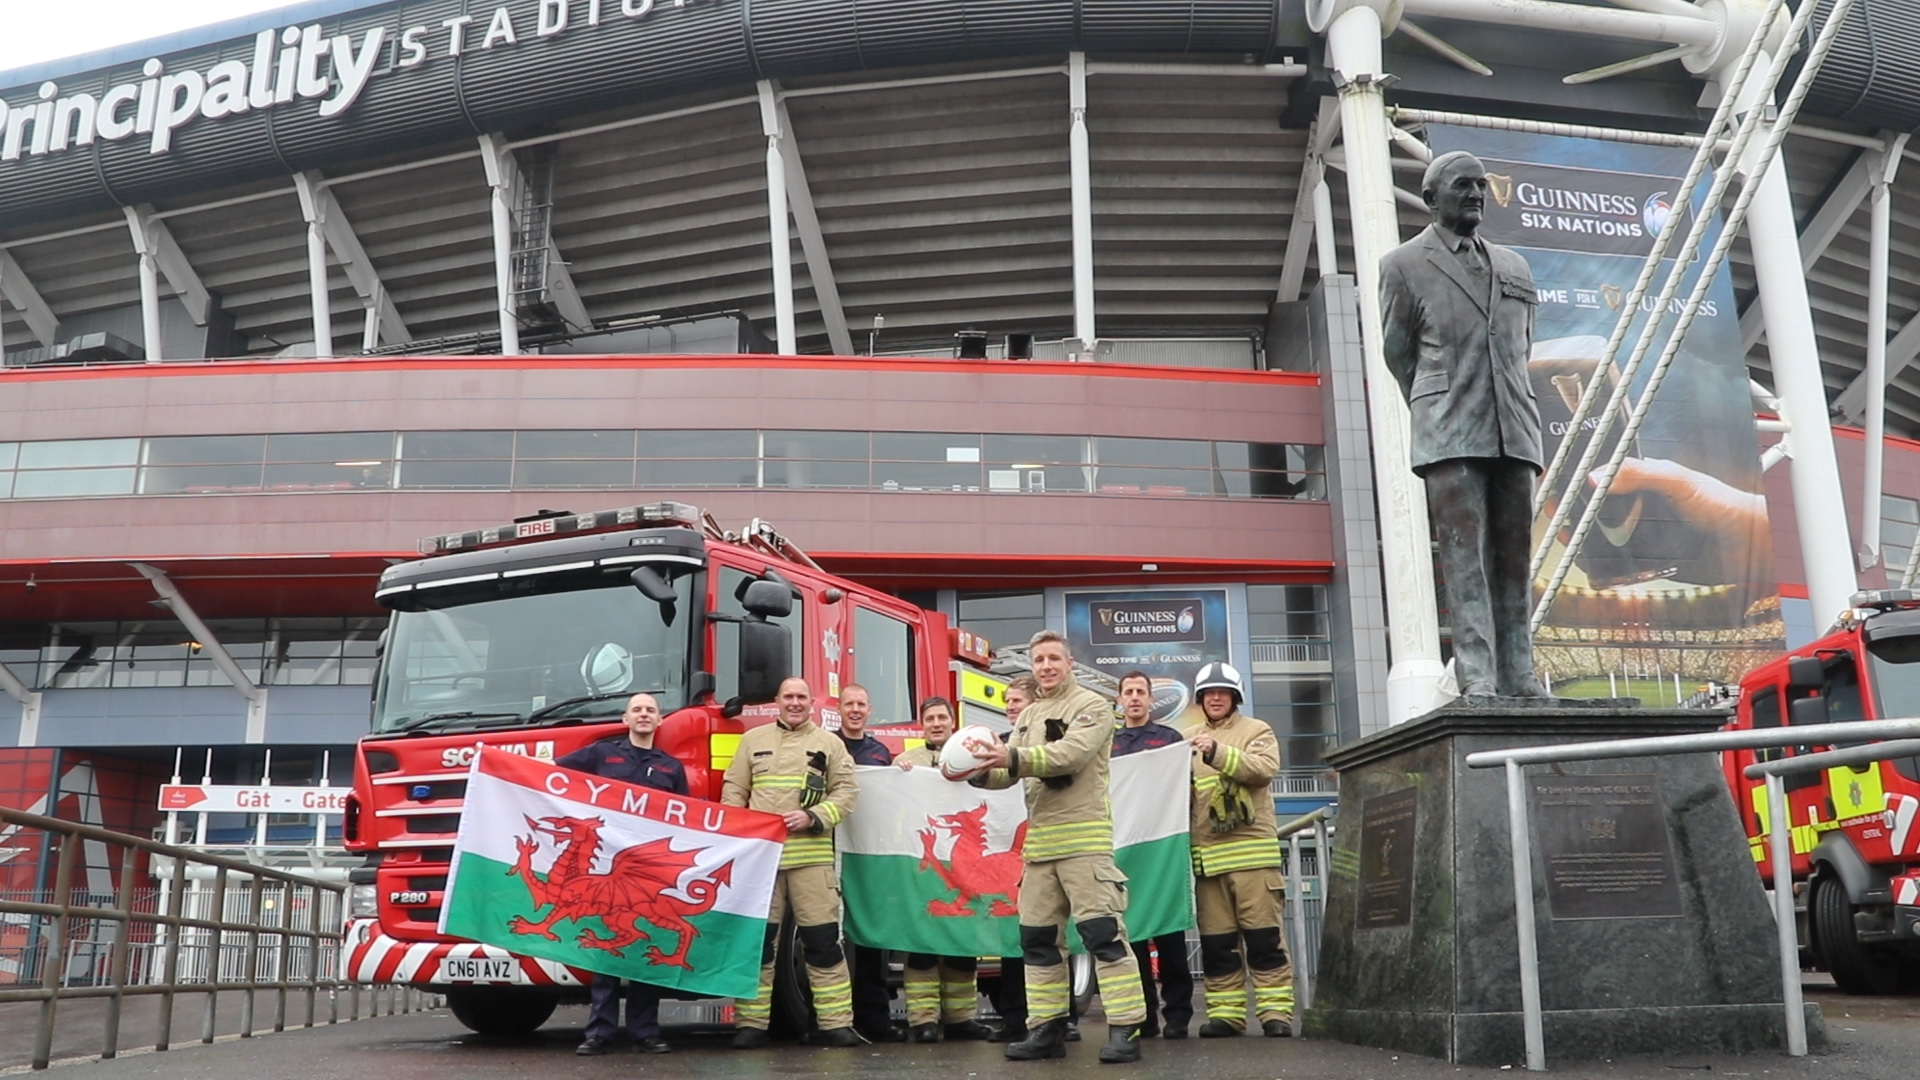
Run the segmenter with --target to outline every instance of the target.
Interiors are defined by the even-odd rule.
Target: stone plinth
[[[1450,707],[1339,749],[1328,761],[1340,770],[1340,818],[1333,843],[1319,972],[1305,1026],[1309,1035],[1418,1053],[1472,1066],[1525,1061],[1505,770],[1467,768],[1468,753],[1516,746],[1707,732],[1725,724],[1723,712],[1576,707],[1523,710],[1492,703]],[[1775,923],[1716,754],[1529,766],[1535,911],[1547,1060],[1593,1059],[1631,1053],[1738,1052],[1786,1045]],[[1808,1005],[1810,1042],[1825,1042],[1817,1005]],[[1592,785],[1554,778],[1594,776]]]

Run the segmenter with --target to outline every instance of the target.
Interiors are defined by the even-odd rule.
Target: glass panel
[[[867,489],[870,484],[869,464],[865,461],[767,460],[764,470],[765,487]]]
[[[853,654],[856,681],[868,690],[873,709],[871,724],[911,724],[915,719],[909,625],[877,611],[855,606]]]
[[[1022,593],[960,593],[957,598],[957,625],[985,638],[996,647],[1024,645],[1034,633],[1046,626],[1044,594],[1038,591]]]
[[[467,461],[512,458],[513,431],[430,431],[425,432],[402,432],[400,438],[400,459],[407,462],[427,460],[446,461]]]
[[[18,467],[23,469],[40,468],[77,468],[122,465],[131,466],[137,463],[140,439],[93,439],[28,442],[20,444]]]
[[[13,498],[28,498],[127,495],[134,492],[136,470],[132,467],[122,468],[66,470],[26,471],[15,474]]]
[[[878,432],[873,435],[873,454],[872,487],[886,491],[982,491],[983,471],[980,462],[980,436],[963,434]]]
[[[42,652],[40,684],[47,687],[70,688],[107,687],[110,682],[115,654],[116,623],[88,623],[56,624],[50,630],[48,642]]]
[[[357,462],[384,462],[393,459],[396,435],[392,432],[343,432],[314,434],[273,434],[268,437],[267,460],[273,462],[311,463],[320,462],[336,463],[346,467]]]
[[[343,683],[364,685],[371,681],[374,655],[385,619],[374,618],[272,619],[267,636],[266,670],[262,680],[270,685],[333,685]]]
[[[758,483],[759,438],[757,432],[748,430],[708,430],[704,431],[641,431],[638,437],[638,455],[641,459],[636,470],[637,487],[755,487]]]
[[[630,457],[616,460],[591,459],[577,460],[554,459],[548,460],[520,460],[514,463],[512,487],[518,490],[545,489],[625,489],[633,486],[634,465]]]
[[[863,432],[815,431],[775,431],[765,433],[763,439],[765,461],[764,482],[767,487],[866,489],[871,484],[868,465],[869,435]]]
[[[0,470],[13,469],[15,466],[18,455],[18,444],[10,442],[0,442]]]
[[[1022,435],[989,435],[983,437],[989,491],[1057,492],[1087,492],[1092,469],[1085,467],[1088,439],[1075,436]]]
[[[386,489],[391,487],[391,462],[348,461],[339,463],[267,464],[264,475],[264,485],[267,490],[280,491],[322,490]]]
[[[397,486],[403,489],[507,489],[511,486],[512,462],[503,460],[407,460],[400,463]]]
[[[145,464],[149,466],[196,464],[259,464],[264,458],[265,435],[242,436],[219,436],[151,438],[146,441]]]
[[[1106,437],[1096,437],[1094,441],[1098,462],[1102,465],[1126,465],[1174,468],[1208,468],[1212,465],[1211,444],[1205,441]]]
[[[632,430],[585,430],[581,431],[523,431],[516,433],[515,456],[520,459],[630,459],[634,456],[635,434]]]
[[[872,437],[872,455],[875,461],[894,461],[976,463],[980,461],[981,436],[976,434],[876,432]]]
[[[208,629],[227,650],[248,679],[260,680],[267,639],[266,619],[207,619]],[[203,647],[189,646],[185,686],[229,686],[232,682],[213,662],[211,652]],[[192,640],[182,626],[183,639]]]
[[[1214,494],[1211,444],[1203,441],[1097,437],[1094,441],[1094,451],[1099,463],[1096,474],[1099,492],[1111,494],[1193,495]]]

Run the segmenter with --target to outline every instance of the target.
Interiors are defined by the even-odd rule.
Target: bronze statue
[[[1544,464],[1539,413],[1527,370],[1538,294],[1527,263],[1519,253],[1478,238],[1488,187],[1484,165],[1472,155],[1460,150],[1435,157],[1423,176],[1422,194],[1434,223],[1380,260],[1384,359],[1411,407],[1411,468],[1424,480],[1450,606],[1456,681],[1463,696],[1549,697],[1534,670],[1529,620],[1533,485]]]

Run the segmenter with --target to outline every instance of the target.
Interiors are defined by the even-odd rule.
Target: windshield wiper
[[[635,694],[649,691],[635,691],[623,690],[572,697],[536,710],[528,714],[527,720],[534,721],[549,718],[561,711],[570,708],[616,698],[629,698]]]
[[[460,719],[491,719],[510,718],[516,720],[522,719],[522,714],[515,712],[488,712],[463,710],[429,714],[410,719],[388,730],[392,732],[404,732],[418,730],[439,722]]]

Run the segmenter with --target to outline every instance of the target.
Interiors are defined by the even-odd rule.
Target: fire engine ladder
[[[522,177],[515,192],[511,261],[511,304],[522,325],[528,327],[550,326],[559,320],[548,297],[548,284],[553,204],[554,152],[552,146],[543,146],[516,154]]]
[[[710,512],[703,510],[701,516],[702,529],[708,539],[740,544],[770,557],[797,564],[824,573],[824,569],[802,549],[776,530],[772,524],[760,518],[753,519],[741,533],[733,533],[722,528]]]

